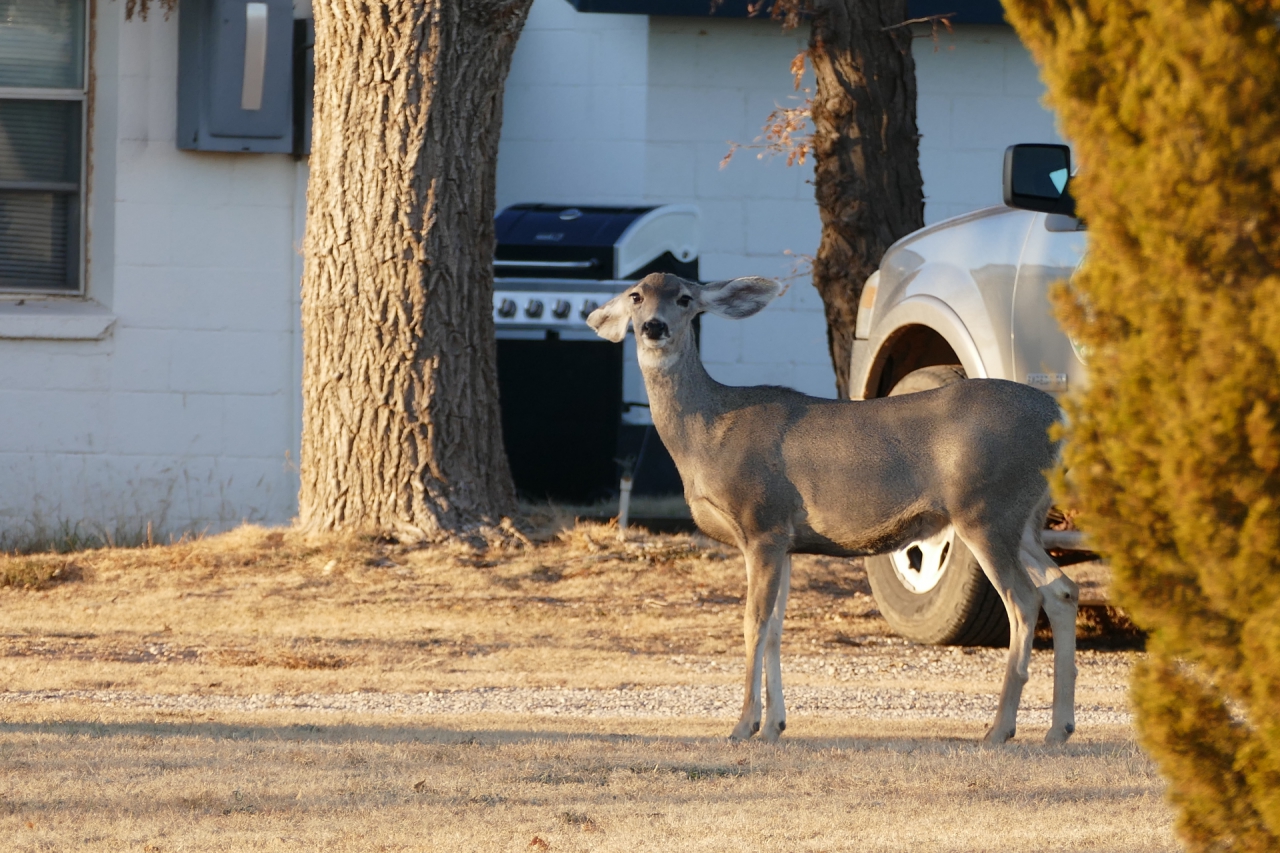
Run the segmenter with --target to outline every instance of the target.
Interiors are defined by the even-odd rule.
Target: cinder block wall
[[[645,116],[648,69],[648,18],[635,15],[581,14],[563,0],[535,0],[514,54],[504,96],[504,111],[497,180],[497,207],[523,202],[626,204],[635,203],[644,196]]]
[[[758,159],[752,150],[740,150],[726,168],[719,166],[730,141],[753,143],[774,106],[798,105],[788,67],[793,57],[808,44],[807,29],[785,33],[770,21],[652,18],[649,30],[649,84],[645,195],[653,200],[697,203],[704,215],[701,273],[707,280],[752,274],[781,277],[791,283],[788,292],[758,316],[744,321],[705,320],[703,355],[711,375],[728,384],[780,383],[818,396],[834,396],[834,372],[830,363],[821,301],[805,273],[804,257],[816,253],[821,227],[813,195],[811,166],[788,168],[780,157]],[[1044,89],[1032,60],[1010,27],[958,26],[955,33],[917,39],[914,44],[919,95],[918,108],[927,224],[999,202],[1003,150],[1015,142],[1058,141],[1052,115],[1038,103]]]
[[[754,145],[774,107],[800,104],[789,70],[792,59],[807,45],[808,29],[784,32],[771,21],[652,18],[649,35],[648,143],[646,149],[646,194],[650,199],[696,203],[704,215],[700,272],[707,281],[751,274],[783,278],[791,288],[757,317],[739,321],[703,317],[702,355],[711,375],[725,384],[779,384],[822,396],[834,395],[834,377],[826,350],[826,332],[821,303],[807,276],[804,255],[813,255],[821,228],[813,196],[811,164],[788,167],[784,158],[758,156],[758,149],[739,150],[725,167],[720,166],[732,142]]]
[[[71,531],[129,539],[144,534],[149,523],[156,536],[182,531],[221,530],[245,520],[284,523],[295,513],[298,420],[297,287],[303,169],[288,156],[181,153],[175,146],[177,18],[123,21],[123,3],[98,3],[95,27],[95,72],[98,83],[91,136],[87,292],[92,308],[114,321],[102,340],[35,339],[49,323],[11,324],[0,348],[0,536],[6,544]],[[31,300],[11,309],[55,319],[72,305]]]

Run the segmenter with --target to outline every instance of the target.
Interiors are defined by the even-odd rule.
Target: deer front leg
[[[743,709],[739,720],[730,736],[733,741],[747,740],[760,730],[762,703],[762,668],[770,637],[768,630],[776,612],[778,644],[780,649],[781,613],[778,607],[783,578],[789,568],[789,562],[784,548],[754,544],[744,548],[747,572],[747,593],[744,617],[744,636],[747,668]],[[770,728],[762,735],[766,740],[775,741],[785,725],[780,674],[780,660],[777,661],[777,678],[771,676],[769,698],[771,708],[776,707],[778,716],[770,716]]]

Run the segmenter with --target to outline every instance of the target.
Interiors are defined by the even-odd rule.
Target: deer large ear
[[[620,294],[591,313],[588,317],[586,322],[599,336],[615,343],[623,340],[626,336],[630,319],[630,311],[628,303],[624,298],[627,294]]]
[[[775,281],[759,277],[744,277],[731,280],[708,283],[699,289],[699,298],[703,308],[711,313],[731,319],[739,319],[751,316],[763,309],[781,290],[781,286]]]

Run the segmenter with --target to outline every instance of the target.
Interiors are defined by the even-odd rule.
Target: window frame
[[[75,192],[78,200],[75,240],[76,260],[74,273],[75,287],[62,289],[38,289],[0,286],[0,301],[25,298],[66,298],[83,299],[86,295],[86,283],[88,236],[88,189],[92,71],[92,34],[95,0],[87,0],[83,3],[82,52],[80,88],[57,88],[0,86],[0,100],[59,102],[78,101],[80,105],[79,175],[73,191],[69,182],[0,181],[0,190],[19,190],[57,192]]]

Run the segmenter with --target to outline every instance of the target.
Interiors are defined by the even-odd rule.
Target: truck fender
[[[908,327],[921,326],[931,329],[947,342],[970,378],[987,378],[989,374],[979,346],[958,314],[942,300],[929,295],[912,295],[895,305],[877,325],[876,331],[868,341],[857,343],[850,375],[859,386],[850,389],[851,399],[864,399],[875,390],[888,353],[886,344]]]

